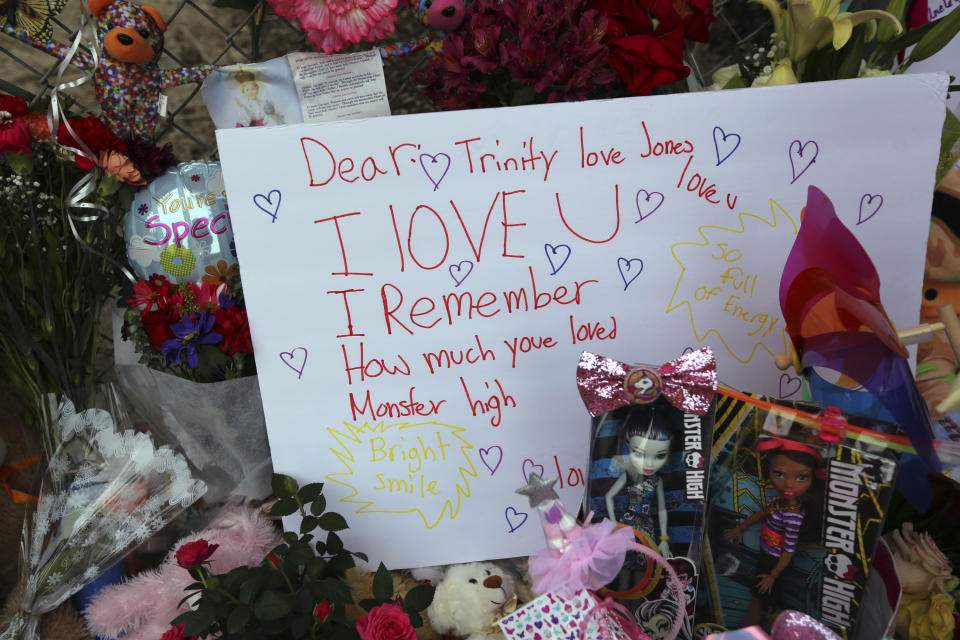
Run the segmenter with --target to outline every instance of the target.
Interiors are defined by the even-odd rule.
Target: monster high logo
[[[686,467],[685,478],[686,500],[704,500],[704,474],[705,460],[702,454],[702,430],[700,417],[694,414],[684,414],[684,463]]]
[[[865,473],[865,465],[831,460],[828,467],[827,500],[824,522],[824,545],[833,551],[823,559],[826,570],[821,590],[820,604],[823,621],[837,628],[848,628],[851,624],[857,589],[855,582],[857,568],[850,555],[856,557],[859,504],[862,486],[871,483],[869,474]]]

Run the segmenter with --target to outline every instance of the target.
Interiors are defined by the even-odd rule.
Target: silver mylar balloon
[[[136,275],[144,279],[155,273],[167,276],[171,280],[199,283],[206,274],[215,275],[237,264],[221,169],[219,162],[193,161],[174,166],[136,193],[125,221],[125,237],[129,262]],[[222,260],[227,265],[217,265]]]

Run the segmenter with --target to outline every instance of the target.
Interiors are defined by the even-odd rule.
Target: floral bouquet
[[[503,3],[496,0],[478,0],[469,7],[463,27],[444,39],[442,51],[429,59],[416,76],[421,92],[443,110],[591,99],[650,94],[654,89],[686,78],[690,70],[682,63],[686,39],[706,42],[713,17],[711,3],[704,0],[645,0],[630,3],[619,0],[519,0]]]
[[[56,136],[51,136],[46,113],[29,110],[24,99],[0,94],[0,216],[5,221],[0,227],[0,364],[15,393],[30,407],[48,391],[63,392],[76,399],[88,397],[96,381],[95,359],[100,337],[99,321],[104,304],[111,297],[125,250],[120,230],[124,213],[138,184],[163,171],[173,161],[168,147],[159,149],[148,143],[123,143],[95,117],[71,119],[60,125]],[[82,191],[90,191],[79,209]]]
[[[160,274],[135,283],[122,319],[114,317],[114,352],[119,384],[137,408],[137,412],[165,440],[177,442],[209,486],[213,499],[225,499],[229,493],[259,499],[270,494],[271,460],[260,396],[250,335],[237,266],[221,262],[207,267],[207,273],[200,283],[186,282],[175,283]]]
[[[242,566],[224,574],[213,574],[209,560],[220,546],[201,539],[183,545],[174,553],[178,564],[189,572],[195,582],[188,588],[194,609],[175,618],[170,629],[160,640],[181,640],[188,637],[235,637],[292,640],[297,638],[351,640],[417,640],[414,627],[424,624],[420,612],[431,604],[435,587],[418,584],[400,599],[395,597],[393,579],[382,562],[373,579],[373,597],[358,603],[368,612],[353,623],[348,620],[346,605],[353,603],[345,572],[354,566],[354,557],[367,561],[365,554],[346,550],[338,533],[348,527],[341,515],[327,510],[320,482],[301,486],[291,477],[274,473],[271,485],[278,499],[271,509],[271,516],[281,516],[299,513],[302,518],[299,537],[295,532],[284,532],[283,541],[257,566]]]
[[[55,412],[56,417],[46,425],[49,463],[48,476],[35,511],[27,516],[24,529],[21,566],[27,578],[19,610],[0,626],[0,638],[7,640],[18,638],[36,638],[38,619],[85,586],[132,549],[156,533],[206,492],[204,483],[193,478],[184,457],[165,446],[155,447],[149,435],[117,428],[126,421],[114,387],[104,388],[104,400],[110,411],[93,407],[79,412],[70,400],[63,398]]]
[[[216,267],[210,265],[201,283],[183,282],[175,285],[162,275],[154,274],[147,280],[138,280],[134,285],[134,294],[126,301],[131,305],[126,311],[123,338],[134,342],[142,364],[195,381],[210,382],[241,377],[255,372],[250,332],[240,284],[238,267],[221,260]]]

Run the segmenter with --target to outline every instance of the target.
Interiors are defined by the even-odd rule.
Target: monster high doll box
[[[759,624],[767,626],[784,609],[800,610],[820,620],[848,639],[855,634],[861,600],[898,468],[898,455],[880,446],[870,452],[844,438],[823,439],[813,436],[808,423],[817,415],[801,410],[811,408],[795,403],[783,406],[755,396],[744,396],[731,407],[727,398],[720,401],[718,429],[729,428],[727,411],[741,412],[737,427],[731,431],[733,448],[721,449],[726,464],[718,465],[710,489],[707,528],[697,616],[699,634]]]
[[[629,553],[622,571],[598,594],[612,597],[634,614],[641,629],[652,638],[662,638],[679,615],[684,619],[679,638],[691,639],[708,477],[708,458],[714,426],[713,390],[699,398],[699,402],[685,404],[667,389],[671,382],[662,380],[664,366],[658,369],[617,364],[635,393],[613,399],[622,405],[616,408],[607,401],[617,393],[596,393],[596,374],[591,388],[584,370],[606,366],[611,361],[584,353],[578,375],[581,392],[593,418],[591,457],[585,510],[592,511],[594,522],[606,517],[633,528],[637,541],[662,553],[683,583],[685,601],[681,607],[668,591],[665,576],[658,565],[636,552]],[[708,349],[687,355],[699,358],[711,353]]]

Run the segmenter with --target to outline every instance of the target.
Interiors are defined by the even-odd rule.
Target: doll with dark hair
[[[789,440],[771,439],[757,444],[756,451],[765,455],[763,474],[781,495],[769,501],[764,509],[756,512],[738,526],[725,532],[724,536],[728,541],[742,543],[744,531],[757,522],[763,521],[760,539],[760,555],[755,572],[756,582],[752,589],[752,596],[743,624],[749,626],[757,624],[764,613],[771,613],[775,610],[777,597],[777,579],[789,565],[797,549],[801,531],[809,510],[807,495],[818,472],[822,471],[823,461],[819,452],[811,446]]]
[[[608,516],[642,531],[652,540],[659,540],[658,549],[665,558],[671,557],[667,532],[667,512],[665,502],[663,482],[658,473],[669,460],[675,431],[668,412],[650,405],[632,407],[624,420],[621,432],[622,449],[627,449],[620,462],[624,470],[605,495]],[[622,515],[616,516],[614,497],[625,489],[627,493],[628,507]]]

